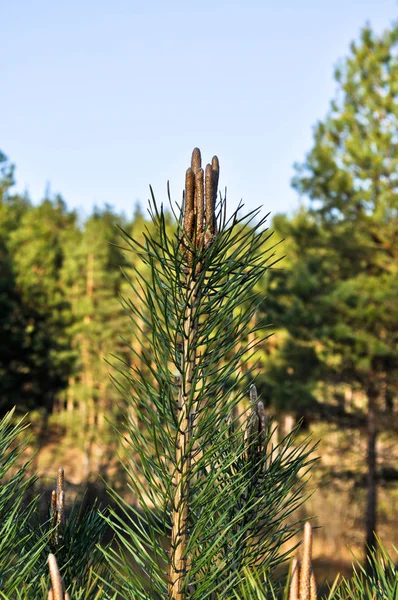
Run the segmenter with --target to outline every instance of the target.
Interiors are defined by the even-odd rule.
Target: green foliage
[[[328,600],[354,600],[358,599],[369,600],[395,600],[398,596],[398,570],[392,558],[388,553],[379,540],[377,540],[377,547],[373,549],[368,557],[368,564],[366,569],[359,562],[355,563],[353,577],[350,579],[343,579],[328,596]]]
[[[62,537],[59,544],[54,545],[50,538],[48,545],[50,549],[55,555],[58,561],[61,574],[71,597],[75,598],[77,594],[82,594],[84,590],[92,588],[93,597],[103,585],[99,583],[98,577],[102,577],[106,580],[109,574],[103,561],[102,551],[99,545],[103,542],[106,530],[106,523],[100,514],[97,502],[92,506],[88,506],[83,502],[80,507],[75,502],[62,530]]]
[[[267,600],[268,596],[269,587],[266,582],[259,575],[258,571],[252,571],[247,568],[244,572],[244,576],[239,586],[239,590],[234,592],[236,600]],[[274,591],[272,587],[272,592]]]
[[[60,286],[59,276],[63,258],[63,240],[68,230],[72,227],[76,217],[75,213],[68,213],[65,204],[59,196],[52,201],[46,198],[38,207],[33,207],[24,214],[18,227],[10,236],[8,246],[12,261],[17,286],[26,307],[35,307],[35,317],[30,319],[28,331],[34,339],[35,344],[30,351],[34,359],[35,383],[31,393],[41,397],[45,407],[51,410],[56,392],[66,385],[70,367],[68,338],[65,334],[68,304]]]
[[[64,292],[71,304],[72,318],[68,329],[76,359],[73,385],[69,385],[69,394],[75,398],[74,402],[91,402],[100,410],[109,415],[115,394],[108,380],[108,368],[103,358],[109,358],[111,353],[126,353],[120,341],[120,336],[125,328],[124,313],[120,305],[118,295],[123,277],[120,270],[122,263],[121,253],[114,244],[117,240],[116,223],[117,218],[108,207],[102,212],[97,211],[86,223],[84,231],[74,230],[67,240],[65,247],[65,256],[61,276]]]
[[[386,550],[381,542],[377,539],[377,547],[369,553],[367,568],[363,567],[358,561],[354,561],[353,574],[350,579],[337,577],[331,588],[322,595],[318,594],[317,597],[326,600],[396,600],[398,596],[398,571],[391,556]],[[284,587],[268,578],[262,578],[257,570],[246,570],[244,579],[240,585],[239,592],[236,592],[236,599],[243,600],[287,600],[293,596],[293,600],[299,600],[293,595],[290,587],[291,581],[290,573]],[[306,600],[316,600],[311,597]]]
[[[20,421],[14,423],[14,414],[10,411],[0,422],[0,596],[5,600],[28,598],[32,600],[47,598],[47,560],[50,550],[56,554],[66,586],[72,598],[92,599],[106,596],[106,584],[98,580],[99,575],[106,581],[109,577],[99,545],[105,534],[106,525],[96,505],[91,507],[74,505],[65,523],[58,532],[57,543],[54,542],[54,529],[51,518],[41,524],[38,511],[38,496],[28,501],[35,478],[26,476],[31,462],[25,462],[20,466],[27,443],[26,433],[27,425]],[[19,442],[23,435],[25,441]]]
[[[5,415],[0,422],[0,590],[11,597],[17,590],[22,588],[28,578],[34,586],[38,581],[39,575],[37,571],[40,562],[40,558],[45,546],[45,540],[33,532],[30,526],[35,509],[35,503],[31,502],[26,505],[24,500],[34,481],[34,477],[26,477],[27,463],[21,468],[16,468],[17,462],[26,447],[26,441],[18,444],[17,439],[21,434],[26,433],[26,425],[21,421],[14,423],[12,412]]]
[[[285,272],[273,272],[270,284],[271,296],[271,312],[279,326],[287,328],[300,351],[311,346],[315,351],[311,364],[315,369],[314,379],[322,379],[331,383],[334,379],[363,389],[366,395],[372,379],[386,373],[386,385],[392,394],[396,393],[398,360],[397,347],[397,312],[391,304],[398,293],[396,241],[397,231],[398,194],[395,181],[398,165],[396,151],[398,66],[396,56],[398,30],[397,25],[378,38],[368,27],[364,29],[359,43],[352,45],[350,57],[342,64],[336,76],[339,87],[338,95],[325,121],[317,124],[314,134],[314,145],[302,165],[297,166],[297,174],[293,181],[294,187],[311,201],[310,210],[303,209],[291,219],[276,217],[273,224],[279,235],[287,238],[286,252],[288,256]],[[277,386],[282,377],[275,380]]]
[[[359,44],[352,44],[352,53],[338,72],[339,93],[325,122],[317,125],[314,135],[314,146],[303,165],[297,168],[297,175],[293,183],[297,190],[312,201],[310,221],[313,229],[304,257],[304,264],[309,257],[322,278],[315,283],[331,316],[323,325],[323,337],[331,342],[327,352],[335,354],[339,361],[339,375],[366,388],[368,375],[387,369],[393,380],[398,364],[394,332],[397,328],[396,311],[391,311],[391,298],[397,294],[397,258],[396,249],[398,197],[395,181],[398,164],[396,153],[398,65],[396,55],[398,40],[398,25],[378,39],[369,28],[363,30]],[[317,251],[323,264],[317,268],[314,255]],[[295,231],[298,223],[292,226],[294,239],[299,240]],[[295,287],[300,298],[304,295]]]
[[[0,170],[0,328],[2,333],[0,341],[0,409],[3,413],[17,404],[21,412],[41,402],[42,392],[38,393],[35,383],[38,379],[42,378],[41,365],[45,356],[43,335],[37,329],[34,324],[41,321],[37,306],[30,303],[25,302],[18,284],[14,267],[13,254],[10,248],[10,240],[15,231],[19,228],[24,217],[31,208],[26,198],[11,195],[9,191],[13,184],[13,167],[8,164],[4,156],[0,152],[0,163],[5,163]]]

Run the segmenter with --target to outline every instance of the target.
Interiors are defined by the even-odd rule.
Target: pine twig
[[[64,479],[64,471],[63,467],[59,467],[57,475],[57,481],[56,490],[52,490],[51,503],[51,508],[53,532],[51,535],[51,543],[56,549],[60,544],[63,537],[63,530],[65,522],[65,515],[64,508],[65,502]]]

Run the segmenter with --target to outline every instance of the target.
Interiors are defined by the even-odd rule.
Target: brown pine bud
[[[312,567],[311,563],[312,561],[312,528],[310,523],[306,521],[304,528],[303,551],[301,566],[300,579],[300,600],[310,600],[310,583]]]
[[[292,561],[292,566],[290,584],[289,596],[289,600],[299,600],[299,594],[300,572],[300,568],[299,561],[295,556]]]
[[[214,236],[217,232],[217,222],[215,213],[216,209],[217,197],[218,192],[219,172],[219,161],[217,156],[213,156],[212,163],[212,203],[213,207],[212,211],[214,216],[213,221],[211,225],[211,232]]]
[[[194,220],[194,204],[195,182],[195,176],[191,167],[186,171],[185,194],[184,221],[184,231],[189,241],[192,241]]]
[[[58,494],[64,490],[64,471],[63,467],[59,467],[57,474],[57,494]]]
[[[257,401],[258,396],[257,391],[255,384],[251,384],[249,388],[250,401],[253,406]]]
[[[214,209],[213,196],[213,174],[211,164],[207,164],[205,172],[205,205],[206,219],[205,242],[205,246],[209,247],[213,237],[214,233],[215,213]]]
[[[313,572],[311,569],[310,584],[310,600],[317,600],[317,589],[315,577]]]
[[[195,209],[196,231],[197,243],[199,243],[201,239],[203,233],[204,221],[204,172],[202,168],[199,168],[195,173]]]
[[[201,167],[201,153],[200,151],[197,147],[193,150],[191,162],[191,167],[195,174]]]
[[[64,600],[63,588],[63,584],[62,579],[60,575],[56,559],[53,554],[49,554],[48,561],[50,573],[51,582],[52,586],[52,596],[53,600]]]
[[[265,446],[267,429],[267,418],[265,412],[263,401],[258,399],[257,404],[257,413],[259,421],[259,436],[261,445],[263,450],[265,450]]]

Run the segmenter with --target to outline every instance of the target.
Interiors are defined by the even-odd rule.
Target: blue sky
[[[295,209],[298,203],[297,195],[290,187],[294,161],[301,161],[311,146],[313,124],[324,117],[336,89],[332,71],[367,21],[380,33],[397,18],[397,0],[272,0],[178,2],[174,1],[96,0],[0,0],[0,40],[2,92],[0,96],[0,148],[16,164],[17,190],[27,190],[35,203],[41,199],[48,181],[53,193],[60,192],[69,205],[87,215],[94,204],[109,203],[129,216],[137,199],[146,204],[150,182],[158,200],[166,199],[166,183],[169,178],[173,197],[179,201],[192,148],[199,145],[206,163],[216,152],[221,162],[221,186],[227,186],[230,209],[242,199],[248,209],[261,204],[273,213]]]

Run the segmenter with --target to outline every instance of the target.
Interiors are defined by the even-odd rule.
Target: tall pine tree
[[[365,426],[367,438],[366,468],[367,472],[366,541],[367,548],[374,547],[377,509],[377,440],[380,432],[395,426],[395,403],[398,393],[398,316],[396,308],[398,293],[398,136],[398,60],[398,26],[378,37],[367,26],[362,32],[359,42],[351,44],[351,54],[336,71],[338,93],[325,120],[317,124],[314,131],[314,144],[303,165],[298,165],[293,184],[299,193],[310,200],[309,212],[303,211],[289,222],[280,220],[278,225],[289,238],[297,260],[288,274],[278,273],[271,284],[279,293],[283,310],[274,314],[291,333],[281,350],[280,372],[274,367],[275,384],[284,379],[282,388],[286,391],[288,379],[296,385],[299,378],[294,376],[301,361],[313,367],[310,371],[300,375],[310,399],[316,383],[324,381],[337,399],[344,386],[362,397],[362,417],[358,416],[357,423]],[[340,418],[347,417],[343,410]]]

